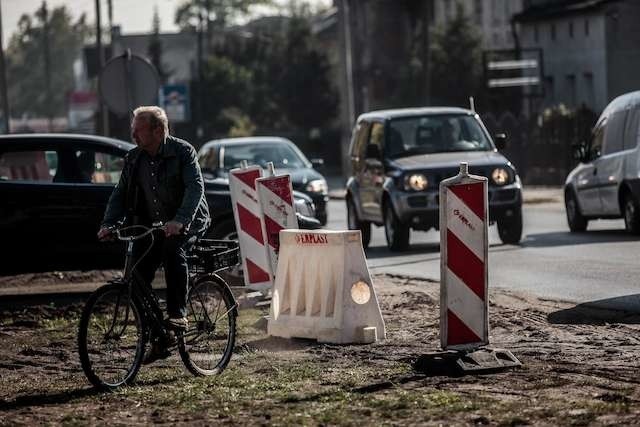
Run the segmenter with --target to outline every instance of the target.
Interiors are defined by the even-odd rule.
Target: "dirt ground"
[[[110,393],[99,393],[90,388],[80,369],[75,341],[80,304],[35,306],[0,312],[0,425],[32,424],[143,424],[147,423],[253,425],[622,425],[640,424],[639,315],[608,311],[500,291],[491,292],[490,317],[491,346],[511,350],[524,366],[494,374],[460,376],[416,372],[412,366],[419,355],[439,349],[438,284],[406,277],[376,276],[374,281],[387,329],[387,340],[371,345],[323,345],[307,340],[288,340],[269,337],[255,325],[267,309],[244,309],[239,316],[239,338],[233,358],[223,374],[214,378],[193,378],[186,372],[177,356],[142,368],[135,385]],[[86,282],[88,277],[74,278],[67,275],[67,282]],[[5,278],[0,287],[17,287]],[[42,280],[64,280],[54,275]],[[39,280],[36,275],[28,280],[33,284]]]

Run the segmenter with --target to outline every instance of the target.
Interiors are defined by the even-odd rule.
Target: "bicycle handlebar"
[[[117,239],[123,241],[129,242],[139,240],[155,231],[164,229],[164,224],[160,223],[154,223],[151,228],[143,225],[135,225],[119,228],[113,228],[112,230],[115,234]],[[140,229],[145,230],[141,233],[136,235],[130,236],[123,236],[122,232],[135,229]]]

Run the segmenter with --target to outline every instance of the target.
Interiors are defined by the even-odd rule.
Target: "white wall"
[[[544,61],[544,76],[553,78],[553,92],[547,90],[544,102],[544,106],[562,103],[568,106],[573,107],[583,103],[596,112],[600,112],[607,105],[607,69],[605,23],[604,14],[594,12],[589,14],[570,16],[537,23],[525,23],[521,25],[521,44],[523,48],[542,48]],[[575,88],[571,85],[568,76],[575,76]],[[569,32],[569,24],[573,22],[573,38]],[[585,23],[588,19],[588,35],[585,31]],[[552,29],[555,25],[555,41],[552,37]],[[535,35],[537,27],[537,42]]]

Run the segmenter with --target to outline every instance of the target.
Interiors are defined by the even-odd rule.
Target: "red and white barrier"
[[[487,178],[468,174],[468,165],[461,162],[460,173],[455,177],[442,181],[440,185],[441,285],[441,345],[444,350],[469,350],[488,344],[488,186]]]
[[[262,169],[258,166],[234,169],[229,172],[229,183],[235,222],[242,259],[245,283],[248,288],[255,290],[267,290],[271,288],[273,281],[273,275],[270,264],[263,231],[263,224],[260,205],[256,188],[256,180],[262,176]]]
[[[293,202],[293,195],[290,175],[274,176],[272,163],[269,168],[269,176],[257,179],[256,182],[258,198],[262,209],[262,227],[263,235],[266,236],[267,248],[271,267],[271,271],[274,275],[277,269],[279,246],[279,234],[282,229],[298,229],[298,225]]]

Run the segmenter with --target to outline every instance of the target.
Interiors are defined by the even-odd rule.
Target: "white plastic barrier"
[[[442,348],[446,350],[470,350],[489,343],[488,322],[488,267],[488,201],[487,178],[468,174],[468,163],[461,163],[460,172],[457,176],[442,181],[440,185],[441,280],[441,304],[440,331]]]
[[[292,337],[313,338],[320,342],[337,343],[369,343],[386,338],[385,327],[364,255],[359,231],[316,231],[282,230],[280,234],[280,253],[273,293],[268,330],[270,335],[288,338]]]
[[[266,236],[267,248],[272,272],[276,272],[278,259],[279,247],[279,234],[282,229],[298,229],[297,219],[293,203],[293,196],[290,175],[281,175],[279,176],[269,176],[257,179],[256,182],[258,197],[261,206],[262,218],[262,227],[263,235]],[[272,165],[268,173],[272,174],[273,170]]]
[[[229,176],[229,183],[235,222],[242,260],[245,284],[249,289],[266,291],[272,287],[273,275],[270,264],[263,231],[262,217],[255,182],[262,174],[262,169],[258,166],[240,168],[231,170]]]

